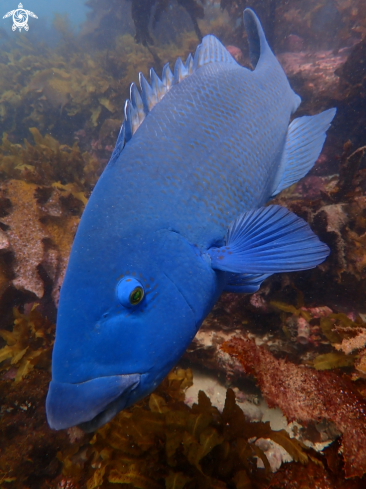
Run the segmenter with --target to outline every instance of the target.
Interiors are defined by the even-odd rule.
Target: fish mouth
[[[115,414],[127,406],[130,393],[139,386],[141,374],[129,374],[127,375],[119,375],[97,378],[76,384],[67,383],[63,383],[52,380],[49,385],[49,389],[46,400],[46,410],[47,420],[50,428],[57,430],[65,429],[74,426],[78,426],[86,432],[90,432],[95,430],[112,419]]]

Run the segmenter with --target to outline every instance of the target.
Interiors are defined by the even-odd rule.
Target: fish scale
[[[133,84],[124,108],[125,118],[110,161],[92,193],[79,224],[60,295],[52,363],[52,377],[46,402],[47,420],[52,429],[61,429],[76,425],[87,431],[92,431],[110,420],[115,414],[152,392],[182,355],[222,292],[252,293],[258,290],[262,282],[273,273],[298,271],[315,267],[327,257],[330,249],[316,237],[306,222],[286,209],[275,205],[263,206],[269,198],[300,179],[310,170],[321,151],[326,132],[335,114],[334,108],[314,116],[295,119],[289,124],[290,117],[300,103],[300,98],[293,92],[281,67],[267,44],[260,22],[252,10],[245,9],[244,19],[249,41],[252,71],[238,65],[221,43],[213,36],[206,36],[194,55],[184,63],[178,58],[173,73],[165,65],[161,81],[151,69],[150,84],[140,75],[141,93]]]
[[[251,71],[238,66],[221,63],[213,65],[206,65],[174,87],[152,111],[125,147],[118,162],[106,171],[114,174],[110,184],[114,185],[115,174],[123,173],[123,181],[117,190],[125,196],[122,211],[129,215],[129,206],[137,206],[147,218],[151,211],[151,195],[156,198],[153,211],[161,217],[168,214],[176,226],[193,225],[214,219],[224,228],[237,213],[262,204],[270,195],[269,182],[273,165],[273,148],[276,143],[280,147],[285,136],[292,106],[284,97],[284,111],[282,106],[278,112],[283,113],[283,125],[274,120],[276,111],[266,111],[267,120],[274,123],[271,132],[272,137],[263,143],[261,127],[262,112],[265,108],[260,94],[252,99],[249,108],[247,92],[256,84]],[[250,184],[253,178],[258,179],[257,193]],[[166,148],[166,140],[175,142]],[[141,162],[137,173],[135,161]],[[159,197],[160,190],[164,191],[164,199]],[[137,188],[145,190],[136,196]],[[182,213],[182,208],[187,206],[189,211]],[[222,185],[223,178],[227,184],[226,190]],[[177,209],[172,213],[172,204]],[[129,204],[127,195],[132,199]]]

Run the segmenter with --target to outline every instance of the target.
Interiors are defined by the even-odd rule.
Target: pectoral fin
[[[325,260],[330,251],[327,245],[321,242],[305,221],[281,206],[274,205],[247,212],[238,217],[230,226],[226,238],[226,246],[208,249],[208,254],[211,259],[211,268],[238,274],[269,274],[281,272],[290,272],[313,268]]]

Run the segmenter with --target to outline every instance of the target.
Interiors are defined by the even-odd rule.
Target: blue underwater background
[[[138,488],[195,489],[364,488],[366,480],[366,163],[366,6],[363,0],[153,0],[23,1],[0,1],[0,489],[55,489]],[[283,206],[306,221],[317,236],[330,248],[330,256],[313,270],[272,274],[253,294],[223,293],[178,363],[152,394],[120,413],[95,432],[86,433],[78,427],[52,431],[46,421],[45,401],[51,376],[51,361],[60,291],[77,227],[94,187],[112,155],[124,116],[124,101],[129,98],[131,81],[139,85],[139,71],[150,81],[149,69],[153,66],[159,78],[167,61],[172,69],[179,56],[184,62],[208,33],[216,36],[240,65],[252,69],[242,11],[250,6],[260,19],[269,44],[302,102],[293,118],[317,114],[335,106],[337,110],[322,151],[313,168],[303,179],[276,195],[269,204]],[[25,21],[24,10],[30,11],[26,27],[12,29],[13,16],[6,13],[22,8],[17,21]]]

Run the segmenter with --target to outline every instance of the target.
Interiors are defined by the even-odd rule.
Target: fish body
[[[329,248],[318,240],[304,221],[279,206],[262,207],[271,197],[306,174],[320,153],[334,110],[288,122],[300,103],[300,97],[293,92],[283,71],[268,45],[259,21],[252,10],[247,9],[244,14],[254,71],[241,67],[214,36],[206,36],[196,52],[185,64],[178,60],[173,74],[165,67],[162,81],[152,72],[151,87],[141,78],[142,94],[131,86],[131,100],[126,103],[125,120],[112,157],[91,195],[78,228],[61,292],[52,365],[52,378],[46,404],[48,422],[55,430],[77,425],[88,431],[95,429],[109,420],[119,411],[150,393],[178,361],[223,290],[253,293],[270,273],[312,268],[325,259]]]

